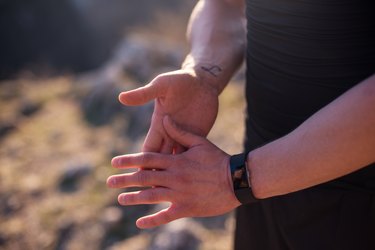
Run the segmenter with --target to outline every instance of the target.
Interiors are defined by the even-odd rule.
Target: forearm
[[[245,31],[244,0],[200,0],[194,9],[190,19],[187,34],[191,49],[183,64],[183,68],[192,68],[201,74],[205,76],[205,80],[214,85],[220,93],[242,62],[244,54],[246,41]]]
[[[284,194],[316,185],[339,177],[357,170],[375,161],[375,75],[356,86],[315,114],[291,133],[275,141],[253,151],[248,156],[248,165],[251,175],[250,179],[255,197],[264,198]]]

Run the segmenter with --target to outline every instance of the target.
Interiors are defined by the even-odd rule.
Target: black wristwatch
[[[249,174],[247,169],[246,164],[247,153],[240,154],[234,155],[230,157],[230,168],[231,174],[234,190],[235,195],[242,204],[246,204],[256,202],[258,199],[254,196],[251,188],[251,184],[249,182]]]

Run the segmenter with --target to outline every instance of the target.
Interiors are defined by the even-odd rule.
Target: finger
[[[137,168],[144,167],[142,168],[162,169],[166,169],[171,163],[172,162],[170,158],[166,155],[150,152],[145,152],[141,153],[131,154],[114,157],[111,162],[112,166],[116,168]]]
[[[143,152],[160,152],[160,150],[162,146],[163,141],[163,137],[160,132],[156,129],[155,129],[153,124],[152,123],[150,129],[148,132],[144,143],[142,149]]]
[[[195,145],[197,145],[203,142],[202,137],[198,136],[180,128],[169,116],[165,116],[163,120],[163,123],[165,130],[170,137],[172,139],[176,142],[188,148],[190,148]]]
[[[170,222],[177,219],[181,218],[181,216],[176,209],[172,206],[169,207],[158,212],[154,214],[143,217],[137,220],[136,223],[137,227],[141,228],[142,229],[150,228],[162,225]]]
[[[158,97],[158,92],[154,85],[153,85],[148,84],[144,86],[136,89],[125,92],[120,93],[119,98],[119,100],[122,104],[127,105],[133,106],[134,105],[142,105]]]
[[[170,190],[166,188],[162,187],[155,187],[157,188],[152,188],[134,192],[123,193],[118,196],[118,202],[122,205],[130,205],[151,204],[155,204],[168,201],[170,197]]]
[[[116,188],[139,187],[143,187],[160,186],[164,187],[169,185],[169,179],[165,171],[140,170],[136,172],[132,173],[118,175],[114,175],[110,176],[107,180],[107,186],[111,188]]]
[[[174,154],[180,154],[186,151],[186,148],[182,146],[179,144],[175,144],[174,149]]]
[[[160,150],[160,153],[165,154],[171,154],[173,152],[174,142],[175,141],[172,141],[167,135],[166,137],[163,141],[162,146]]]
[[[162,83],[164,82],[162,78],[163,77],[160,77],[156,78],[150,83],[142,87],[132,90],[125,92],[120,93],[119,97],[119,101],[125,105],[141,105],[146,103],[154,99],[163,95],[165,91],[165,84]]]

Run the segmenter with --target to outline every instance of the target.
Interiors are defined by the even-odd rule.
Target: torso
[[[371,75],[375,73],[375,10],[373,1],[352,0],[247,0],[248,33],[248,48],[247,55],[248,77],[247,99],[249,106],[249,111],[253,121],[270,133],[279,136],[289,132],[314,113],[353,86]]]
[[[247,63],[247,80],[246,95],[248,103],[246,149],[247,151],[287,134],[316,112],[356,84],[375,73],[375,9],[372,1],[355,0],[247,0],[248,36]],[[248,206],[241,206],[237,211],[237,226],[235,240],[236,249],[273,250],[296,249],[331,249],[375,249],[375,169],[372,165],[328,183],[290,194],[265,200]]]

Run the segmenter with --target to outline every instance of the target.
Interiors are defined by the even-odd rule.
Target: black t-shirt
[[[248,38],[247,57],[247,82],[246,93],[248,108],[246,125],[247,129],[245,147],[250,150],[289,133],[317,111],[358,83],[375,73],[375,10],[373,1],[351,0],[247,0]],[[238,211],[236,241],[236,249],[272,250],[283,249],[375,249],[375,242],[369,239],[375,236],[375,166],[372,165],[328,183],[288,195],[267,200],[255,205],[241,207]],[[327,230],[332,230],[332,238]]]
[[[317,111],[332,101],[353,86],[375,73],[375,7],[375,3],[370,1],[352,0],[348,1],[328,0],[248,0],[247,15],[248,19],[247,86],[246,90],[248,107],[247,128],[248,139],[246,145],[248,149],[253,148],[284,135],[291,131]],[[369,178],[367,186],[375,191],[375,168],[365,170],[367,176],[362,176],[358,179],[352,178],[358,185],[362,185]],[[251,141],[254,133],[256,137],[260,137],[261,141]],[[367,117],[363,117],[364,123]]]

